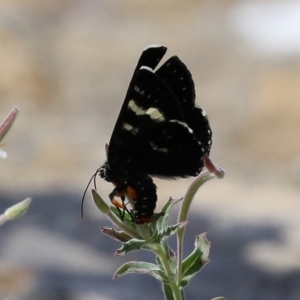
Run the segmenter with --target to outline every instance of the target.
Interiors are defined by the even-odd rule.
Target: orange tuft
[[[133,200],[136,200],[138,197],[136,190],[135,191],[132,187],[128,186],[126,192]]]
[[[111,201],[114,206],[122,209],[126,209],[125,208],[124,204],[120,201],[114,198],[111,200]]]

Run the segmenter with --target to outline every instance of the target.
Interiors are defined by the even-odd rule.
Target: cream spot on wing
[[[136,104],[134,100],[130,100],[128,106],[133,112],[135,112],[136,115],[141,115],[145,114],[145,110],[144,110],[137,105]]]
[[[150,68],[146,66],[143,66],[139,69],[142,70],[142,69],[147,70],[153,73],[155,73],[153,72],[155,71]]]
[[[134,127],[131,125],[127,123],[123,123],[122,129],[123,127],[123,129],[128,131],[132,133],[132,134],[136,134],[139,130],[138,128]]]
[[[168,149],[166,148],[158,148],[157,151],[161,152],[168,153]]]
[[[153,44],[151,45],[150,45],[146,47],[145,47],[144,51],[150,48],[161,48],[162,46],[158,44]]]
[[[177,123],[179,123],[180,124],[188,129],[189,133],[193,134],[193,130],[187,125],[187,123],[176,120],[170,120],[170,122]]]
[[[152,107],[150,108],[145,112],[150,116],[151,120],[152,119],[159,122],[164,121],[165,119],[163,115],[158,109]]]
[[[146,110],[138,106],[134,100],[130,100],[128,104],[129,109],[130,109],[137,115],[143,115],[147,114],[153,120],[157,122],[161,122],[165,120],[165,119],[162,113],[156,108],[151,107]]]
[[[130,124],[126,123],[124,123],[123,126],[124,129],[129,131],[133,130],[133,128]]]

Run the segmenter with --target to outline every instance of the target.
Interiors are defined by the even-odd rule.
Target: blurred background
[[[0,250],[0,299],[92,300],[101,299],[162,299],[159,283],[150,277],[129,275],[112,282],[113,272],[123,263],[129,260],[145,259],[153,262],[153,257],[147,253],[133,253],[121,258],[114,258],[113,253],[120,245],[100,234],[100,226],[111,225],[95,208],[88,194],[85,204],[85,219],[80,218],[80,203],[82,194],[90,177],[105,160],[104,144],[108,142],[138,58],[146,45],[159,44],[169,47],[166,57],[177,54],[192,72],[196,87],[197,102],[207,111],[213,132],[212,159],[226,170],[226,179],[211,181],[202,188],[195,199],[186,238],[186,251],[192,251],[195,235],[207,230],[212,246],[211,261],[187,288],[187,299],[210,299],[221,294],[229,299],[300,299],[300,202],[299,195],[300,173],[300,1],[280,0],[259,1],[235,0],[211,1],[200,0],[128,1],[66,0],[0,0],[0,121],[4,119],[14,105],[20,108],[19,116],[0,148],[8,152],[8,159],[1,160],[0,187],[0,211],[29,196],[34,199],[26,215],[1,227]],[[169,196],[180,199],[193,179],[175,182],[157,181],[160,207]],[[113,189],[109,183],[98,180],[98,192],[105,197]]]

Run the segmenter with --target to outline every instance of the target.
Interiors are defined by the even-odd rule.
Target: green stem
[[[186,221],[191,204],[194,197],[199,188],[207,181],[211,179],[215,178],[215,175],[209,172],[205,172],[198,176],[194,181],[189,188],[184,198],[181,206],[180,209],[178,217],[178,223],[181,222]],[[178,231],[177,236],[177,277],[177,285],[179,286],[180,282],[182,269],[183,251],[183,241],[186,227],[184,227]]]
[[[155,246],[153,249],[157,256],[159,257],[164,269],[165,273],[169,279],[169,282],[168,282],[173,293],[173,299],[176,300],[182,300],[181,293],[181,291],[175,279],[176,279],[172,271],[170,264],[169,265],[168,255],[166,255],[164,248],[161,244],[155,244]]]

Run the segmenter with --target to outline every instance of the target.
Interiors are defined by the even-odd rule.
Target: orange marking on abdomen
[[[152,217],[148,217],[146,218],[139,218],[136,222],[136,224],[150,223],[152,219]]]
[[[128,186],[126,190],[126,192],[133,200],[137,200],[138,196],[136,190],[135,191],[132,187]]]

